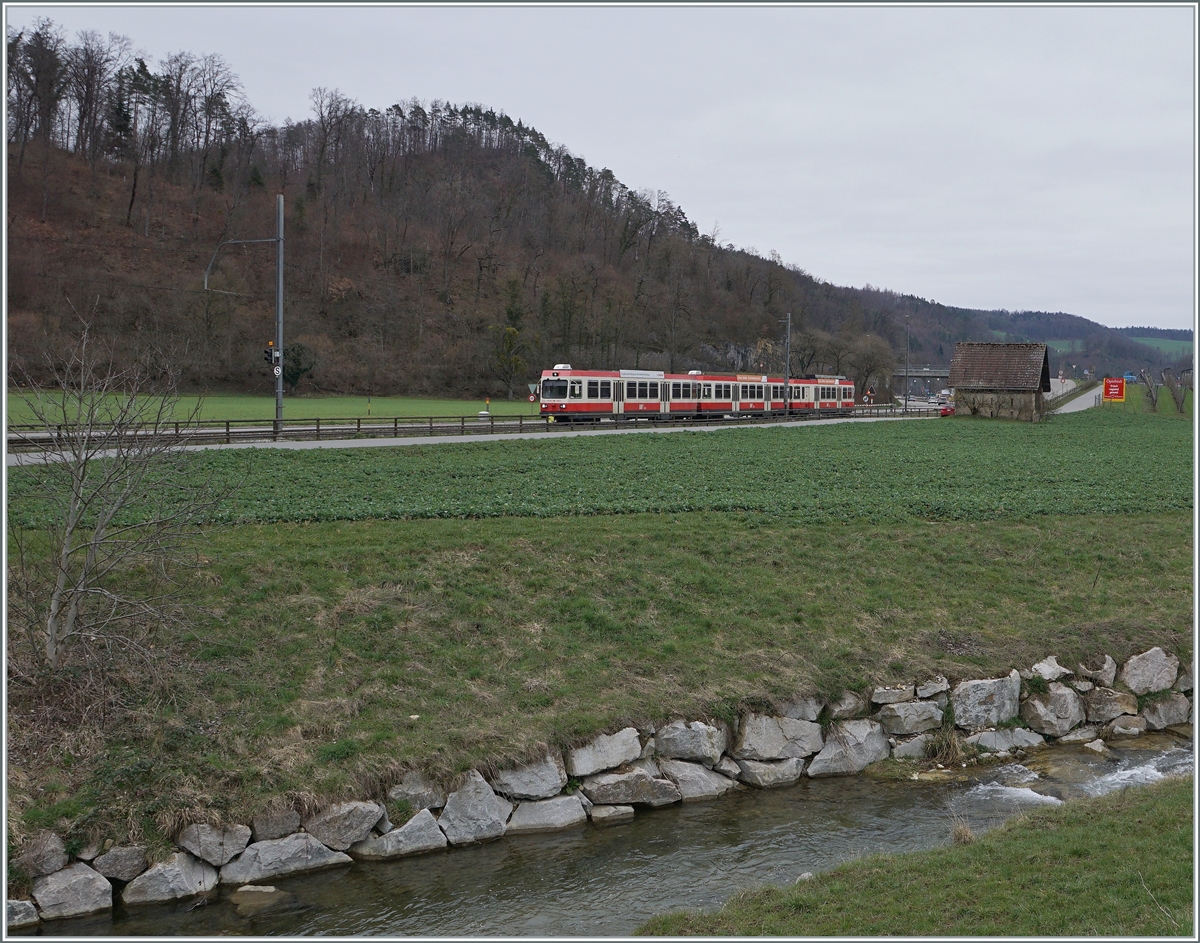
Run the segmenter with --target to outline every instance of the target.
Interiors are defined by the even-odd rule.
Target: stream
[[[638,812],[633,822],[601,828],[589,825],[563,833],[505,838],[486,845],[379,863],[361,863],[270,882],[287,894],[273,909],[244,914],[228,898],[232,889],[220,885],[215,899],[127,909],[118,901],[112,914],[51,922],[21,935],[236,935],[523,936],[628,935],[653,915],[681,909],[714,910],[740,889],[764,884],[787,885],[804,872],[818,872],[863,855],[921,850],[948,844],[954,823],[965,821],[976,835],[1027,809],[1193,773],[1192,741],[1164,732],[1118,743],[1107,758],[1074,746],[1056,746],[1030,753],[1024,760],[932,775],[915,781],[883,781],[864,776],[809,780],[781,790],[749,790],[717,800]]]

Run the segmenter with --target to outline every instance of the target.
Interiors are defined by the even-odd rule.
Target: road
[[[1095,390],[1087,392],[1064,404],[1054,411],[1055,414],[1063,414],[1081,411],[1096,406],[1096,398],[1101,394],[1098,386]],[[1077,385],[1073,380],[1065,380],[1060,384],[1058,380],[1051,379],[1051,396],[1057,395],[1062,392],[1072,389]]]

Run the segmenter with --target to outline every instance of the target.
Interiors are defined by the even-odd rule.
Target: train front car
[[[556,364],[553,369],[543,371],[539,389],[540,415],[560,421],[575,422],[596,422],[603,418],[612,416],[617,374],[613,371],[596,371],[574,370],[570,364]]]

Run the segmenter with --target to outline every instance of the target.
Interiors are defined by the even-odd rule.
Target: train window
[[[648,394],[647,398],[652,399],[658,399],[659,395],[659,384],[652,380],[649,384]]]
[[[608,380],[602,380],[599,384],[600,388],[599,393],[600,398],[605,399],[610,399],[612,395],[612,383]]]
[[[571,380],[569,398],[574,399],[581,399],[583,396],[583,384],[581,380]]]
[[[627,388],[626,399],[637,399],[637,381],[629,381],[627,384]]]
[[[566,380],[562,379],[545,379],[542,384],[542,399],[565,399],[567,395],[567,391],[568,385]]]
[[[764,399],[764,392],[765,388],[764,385],[759,384],[756,388],[756,398],[760,400]]]
[[[678,399],[682,396],[680,383],[676,382],[671,384],[671,399]]]
[[[596,399],[599,395],[599,381],[589,380],[587,383],[587,399]]]

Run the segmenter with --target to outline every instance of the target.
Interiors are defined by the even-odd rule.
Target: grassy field
[[[1175,339],[1143,336],[1130,338],[1138,342],[1158,349],[1170,355],[1178,357],[1192,352],[1194,346],[1192,341]]]
[[[319,419],[467,416],[473,416],[485,408],[495,415],[538,415],[539,405],[522,397],[512,402],[502,399],[492,399],[489,406],[483,399],[464,400],[400,397],[328,396],[291,396],[284,394],[284,417],[288,420]],[[176,418],[186,418],[199,404],[199,418],[206,420],[273,420],[275,416],[275,396],[215,394],[201,397],[187,396],[181,398],[174,412]],[[33,416],[19,391],[9,390],[7,404],[9,423],[18,424],[33,422]]]
[[[103,677],[74,664],[52,682],[25,681],[21,639],[9,623],[9,822],[12,835],[53,824],[79,841],[94,834],[141,837],[159,849],[185,817],[214,814],[240,821],[269,801],[381,795],[407,763],[450,777],[470,767],[513,761],[623,725],[679,717],[721,717],[805,690],[835,695],[846,687],[933,674],[980,677],[1054,653],[1066,664],[1106,652],[1121,658],[1155,643],[1190,658],[1192,608],[1191,423],[1168,415],[1094,410],[1042,424],[944,420],[389,449],[202,453],[194,473],[216,472],[243,487],[205,530],[195,570],[180,573],[198,618],[192,630],[157,629],[150,661],[123,660]],[[9,521],[30,524],[42,514],[31,486],[44,469],[9,470]]]
[[[715,914],[673,914],[653,919],[638,932],[643,935],[759,936],[1044,937],[1194,937],[1193,884],[1193,779],[1189,777],[1034,811],[980,837],[972,843],[901,856],[875,856],[854,861],[794,886],[741,893]]]

